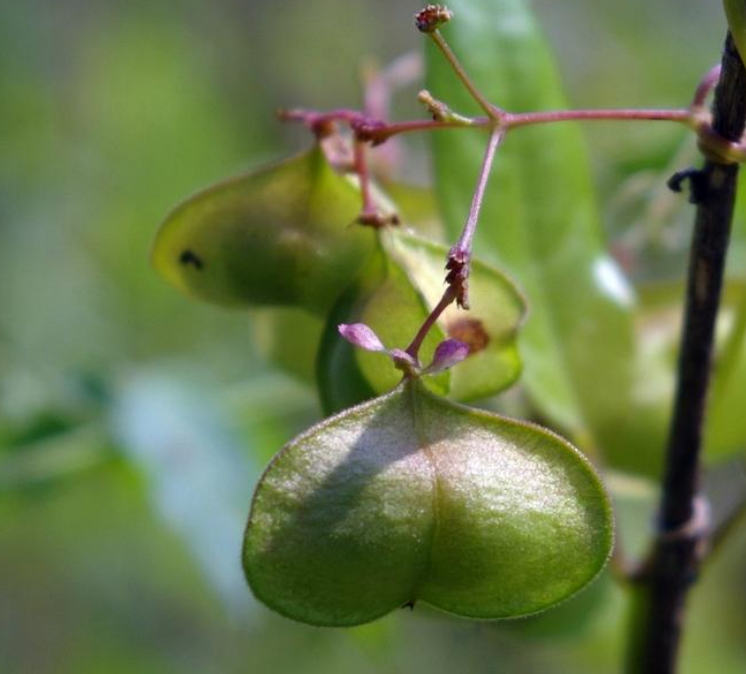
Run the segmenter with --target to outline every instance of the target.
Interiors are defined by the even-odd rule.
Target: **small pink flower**
[[[440,343],[436,348],[432,362],[423,369],[415,358],[406,351],[397,348],[387,349],[373,330],[365,324],[358,323],[354,324],[340,324],[337,329],[345,339],[355,346],[369,351],[385,353],[391,357],[396,367],[404,371],[411,376],[438,374],[464,360],[469,354],[469,347],[464,343],[455,339],[447,339]]]
[[[422,374],[437,374],[451,367],[464,360],[469,354],[469,347],[464,343],[455,339],[448,339],[440,343],[436,349],[432,362],[422,371]]]
[[[371,351],[382,352],[388,351],[373,330],[363,323],[357,323],[355,324],[340,324],[338,327],[340,334],[348,341],[355,346]]]

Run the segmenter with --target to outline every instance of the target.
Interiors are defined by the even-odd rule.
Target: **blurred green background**
[[[564,606],[538,618],[503,624],[472,623],[416,607],[357,630],[324,630],[293,624],[258,606],[243,581],[239,558],[242,532],[254,483],[270,455],[320,415],[314,390],[271,367],[256,346],[267,317],[228,312],[187,300],[155,276],[147,259],[157,225],[174,204],[205,184],[296,151],[307,141],[300,132],[276,123],[272,112],[280,106],[332,107],[361,105],[360,69],[423,47],[411,20],[420,3],[389,0],[225,0],[217,2],[146,0],[31,0],[0,3],[0,673],[175,672],[408,672],[619,672],[625,625],[622,593],[606,578]],[[687,104],[698,79],[719,57],[725,24],[719,2],[676,0],[615,2],[537,0],[532,3],[556,53],[573,107],[678,106]],[[645,250],[642,263],[629,265],[637,282],[679,276],[692,213],[662,187],[666,176],[694,159],[694,141],[677,127],[652,124],[585,127],[608,235],[620,257],[631,247]],[[710,566],[693,596],[683,672],[742,672],[746,670],[746,542],[743,533]],[[649,484],[622,477],[610,486],[618,495],[622,531],[639,542],[649,528],[654,491]],[[425,145],[414,139],[410,173],[427,182]],[[412,87],[397,100],[397,117],[421,116]]]

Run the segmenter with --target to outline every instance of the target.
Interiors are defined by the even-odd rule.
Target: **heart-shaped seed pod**
[[[541,611],[573,595],[601,572],[614,542],[609,497],[589,462],[566,441],[540,427],[457,405],[435,396],[417,379],[404,382],[390,393],[329,418],[289,443],[273,460],[257,487],[245,536],[243,563],[248,581],[256,596],[271,608],[292,619],[315,625],[348,626],[369,622],[401,606],[419,601],[462,616],[486,619],[517,617]]]

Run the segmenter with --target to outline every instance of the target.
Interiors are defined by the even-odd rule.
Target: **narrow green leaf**
[[[309,151],[294,158],[250,174],[222,182],[195,195],[176,208],[164,222],[155,241],[152,256],[154,266],[163,277],[185,293],[217,304],[231,306],[262,305],[295,305],[324,315],[375,249],[374,233],[361,227],[350,227],[361,209],[359,191],[348,178],[335,174],[316,145]]]
[[[521,340],[525,363],[523,379],[532,398],[552,420],[580,433],[592,432],[601,446],[624,445],[624,424],[628,424],[634,362],[633,333],[630,315],[633,297],[617,266],[606,254],[593,197],[586,155],[578,129],[568,123],[513,130],[498,152],[476,239],[476,253],[508,270],[524,288],[532,309]],[[565,105],[552,59],[525,2],[518,0],[457,0],[449,5],[456,15],[442,32],[482,92],[494,103],[512,111],[557,109]],[[462,226],[467,213],[486,139],[482,133],[467,130],[433,133],[436,185],[448,232],[454,237]],[[428,89],[458,112],[478,112],[440,53],[430,45],[426,53]]]
[[[400,384],[394,391],[324,421],[289,443],[273,460],[257,486],[245,538],[243,560],[247,578],[255,595],[270,607],[288,617],[315,625],[349,626],[371,621],[409,602],[421,601],[458,615],[488,619],[513,617],[539,612],[571,596],[600,573],[611,550],[613,534],[609,499],[589,462],[567,442],[539,427],[460,406],[434,396],[418,381]]]
[[[400,230],[380,232],[382,254],[376,266],[372,266],[366,277],[341,300],[330,316],[320,350],[318,374],[322,398],[326,412],[334,412],[391,389],[401,380],[401,374],[385,355],[356,349],[339,338],[337,324],[362,322],[372,327],[387,347],[405,348],[443,294],[447,248]],[[426,379],[427,385],[437,392],[459,400],[469,400],[494,394],[510,386],[520,376],[521,364],[516,342],[518,330],[527,311],[522,294],[505,275],[474,259],[470,281],[471,311],[465,312],[453,305],[444,312],[425,340],[419,357],[423,364],[430,362],[436,347],[445,338],[455,338],[470,345],[470,356],[453,369]],[[350,385],[350,379],[357,379],[358,385]]]
[[[728,27],[736,44],[738,52],[742,59],[746,58],[746,27],[746,5],[740,0],[723,0],[723,4],[728,23]]]

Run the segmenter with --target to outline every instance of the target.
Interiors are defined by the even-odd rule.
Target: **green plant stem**
[[[648,560],[636,576],[638,596],[637,610],[627,663],[628,671],[637,674],[675,674],[687,596],[699,570],[708,527],[704,502],[698,495],[700,487],[700,458],[706,401],[710,378],[715,329],[736,190],[738,164],[718,164],[709,158],[696,177],[697,188],[694,193],[698,204],[690,258],[686,303],[673,416],[668,439],[658,530]],[[722,71],[713,106],[713,130],[726,140],[737,141],[743,133],[746,116],[746,73],[729,34],[724,51]]]

